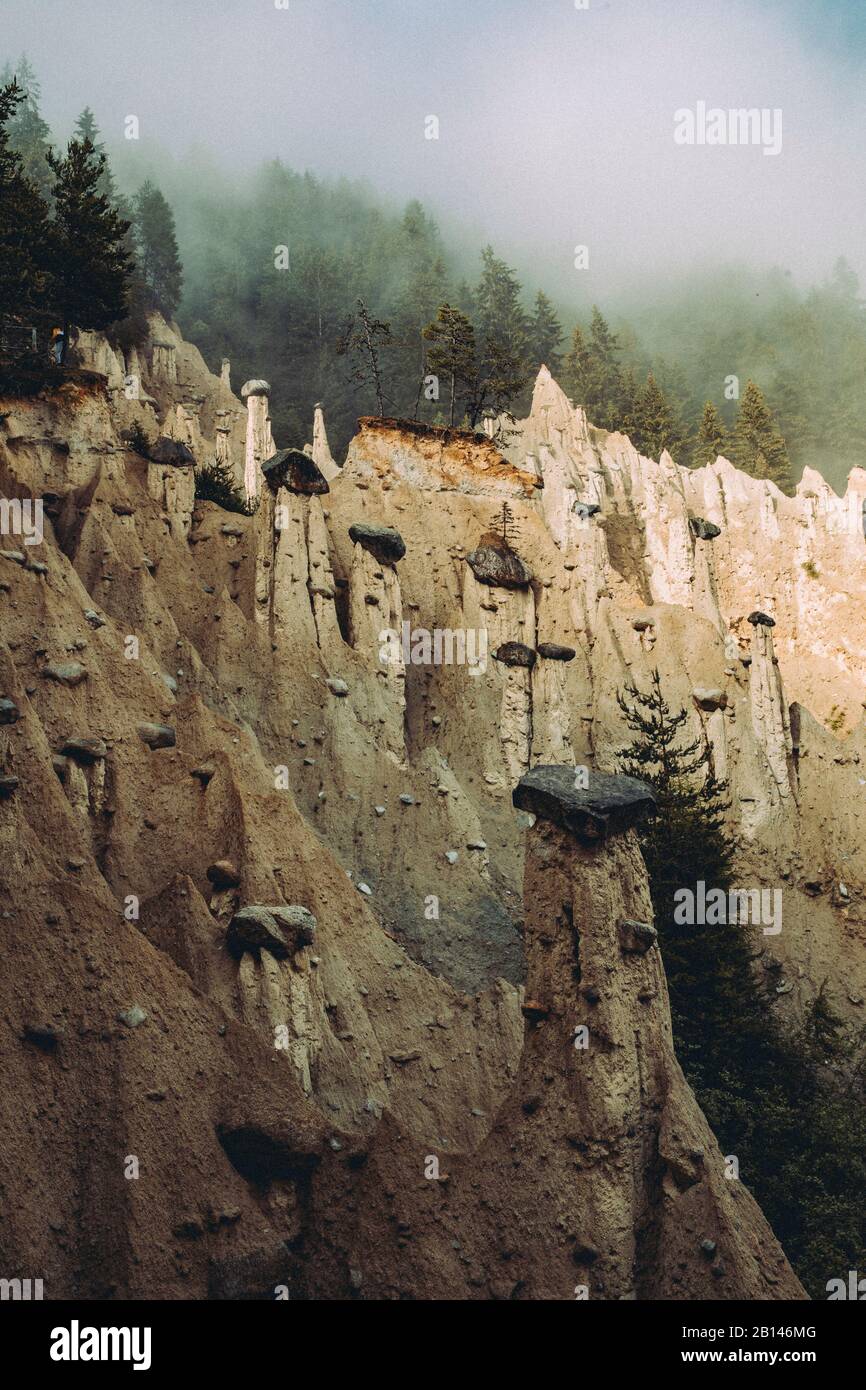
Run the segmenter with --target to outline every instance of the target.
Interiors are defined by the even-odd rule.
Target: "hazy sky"
[[[455,221],[524,265],[532,258],[539,284],[583,276],[577,294],[606,292],[707,259],[783,264],[801,278],[821,277],[842,252],[866,281],[864,138],[866,134],[866,0],[591,0],[584,11],[571,0],[289,0],[286,10],[262,0],[0,0],[0,58],[27,51],[43,83],[43,115],[64,136],[84,103],[92,105],[109,146],[122,139],[125,116],[138,115],[141,139],[123,146],[132,158],[158,144],[181,157],[193,142],[209,146],[232,169],[277,156],[294,167],[367,178],[378,189],[402,199],[418,196],[447,223]],[[781,109],[782,148],[774,158],[757,145],[677,145],[674,112],[698,104]],[[590,271],[573,268],[574,246],[589,246]],[[425,117],[439,119],[439,140],[425,140]]]

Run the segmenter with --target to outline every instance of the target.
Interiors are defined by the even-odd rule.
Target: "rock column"
[[[269,383],[259,378],[245,383],[241,390],[241,396],[247,405],[247,425],[244,478],[244,490],[248,502],[258,497],[260,469],[263,463],[275,453],[275,449],[269,415]]]

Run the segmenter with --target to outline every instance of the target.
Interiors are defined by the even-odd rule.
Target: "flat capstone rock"
[[[536,649],[539,656],[546,659],[559,661],[568,662],[574,659],[576,655],[576,649],[571,647],[554,643],[540,643]]]
[[[349,535],[353,542],[359,544],[372,555],[380,564],[394,564],[403,558],[406,553],[405,543],[399,532],[393,528],[363,523],[356,523],[349,527]]]
[[[512,801],[516,808],[561,827],[583,843],[591,844],[603,841],[611,834],[619,833],[633,826],[656,807],[655,794],[649,785],[637,779],[619,774],[588,773],[589,787],[579,786],[575,768],[561,765],[539,765],[525,773],[512,794]]]

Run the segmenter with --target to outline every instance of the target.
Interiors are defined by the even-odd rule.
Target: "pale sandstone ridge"
[[[10,536],[0,560],[0,697],[18,712],[0,723],[0,865],[6,929],[2,1050],[14,1143],[0,1155],[8,1218],[0,1237],[4,1265],[44,1272],[47,1296],[272,1297],[275,1283],[326,1297],[418,1295],[573,1297],[566,1274],[600,1296],[776,1296],[791,1283],[745,1190],[720,1178],[704,1122],[673,1061],[657,949],[610,953],[616,921],[650,922],[630,830],[591,850],[541,819],[530,832],[524,909],[524,811],[511,807],[513,786],[540,763],[613,771],[625,734],[615,692],[659,669],[667,696],[709,740],[732,785],[742,886],[784,886],[783,933],[754,939],[759,968],[778,980],[777,1009],[792,1024],[822,985],[852,1031],[864,1011],[864,953],[863,538],[848,531],[866,490],[859,474],[839,500],[811,481],[791,500],[720,461],[696,474],[641,458],[624,437],[597,431],[542,372],[527,421],[489,420],[484,436],[368,418],[333,476],[316,420],[309,452],[277,450],[261,393],[240,401],[171,325],[154,318],[152,339],[122,359],[98,336],[84,344],[106,390],[0,403],[0,493],[46,498],[45,541],[25,555]],[[568,1233],[597,1251],[599,1290],[563,1243],[545,1274],[536,1191],[505,1181],[505,1132],[521,1153],[548,1152],[569,1213]],[[315,941],[285,955],[229,949],[237,913],[303,908],[316,919]],[[249,517],[194,500],[195,471],[216,458],[259,502]],[[527,573],[519,587],[479,579],[467,558],[503,529],[503,502],[512,510],[508,546]],[[555,923],[565,903],[588,940],[580,966],[601,996],[591,1005],[559,971],[571,933]],[[434,1219],[450,1188],[424,1177],[425,1156],[438,1156],[473,1246],[468,1265],[453,1248],[460,1230]],[[422,653],[425,635],[450,633],[449,658],[416,661],[380,637],[408,625]],[[553,1037],[548,1136],[523,1109]],[[561,1067],[561,1043],[582,1010],[601,1048]],[[466,1205],[481,1177],[505,1213],[495,1235]],[[524,1275],[493,1268],[514,1224],[527,1231]],[[391,561],[354,537],[397,532],[406,553]],[[694,1263],[693,1234],[716,1241],[725,1273]],[[155,443],[149,460],[127,449],[120,433],[138,422]],[[567,1142],[584,1109],[598,1129],[585,1151]],[[691,1148],[704,1150],[706,1170],[671,1177]],[[484,643],[484,663],[458,659],[467,630]],[[617,1147],[633,1177],[605,1167],[605,1146]],[[137,1153],[147,1180],[126,1182],[121,1164]],[[396,1210],[421,1238],[392,1237]],[[747,620],[758,609],[776,618],[774,629]],[[618,1217],[592,1205],[596,1185]],[[635,1115],[640,1143],[618,1127]],[[49,673],[75,664],[74,681]]]

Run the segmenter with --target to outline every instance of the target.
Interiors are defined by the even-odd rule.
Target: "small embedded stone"
[[[138,726],[138,735],[147,746],[154,750],[170,748],[174,747],[176,743],[176,730],[170,726],[153,723],[145,723]]]
[[[134,1029],[141,1025],[148,1017],[147,1013],[139,1005],[133,1005],[128,1008],[119,1012],[117,1015],[118,1020],[126,1026]]]
[[[713,687],[695,687],[692,692],[692,697],[699,709],[708,712],[727,708],[727,695],[721,688]]]
[[[657,930],[650,924],[630,919],[621,919],[618,924],[620,947],[625,954],[646,954],[656,944],[658,937]]]
[[[718,525],[698,516],[689,516],[689,523],[692,534],[697,539],[710,541],[718,537],[721,533],[721,529]]]
[[[88,673],[85,667],[77,662],[56,662],[45,665],[40,674],[45,678],[68,687],[75,687],[87,679]]]
[[[238,886],[241,880],[239,870],[231,861],[224,859],[213,863],[206,869],[206,875],[208,879],[216,889],[223,890]]]

